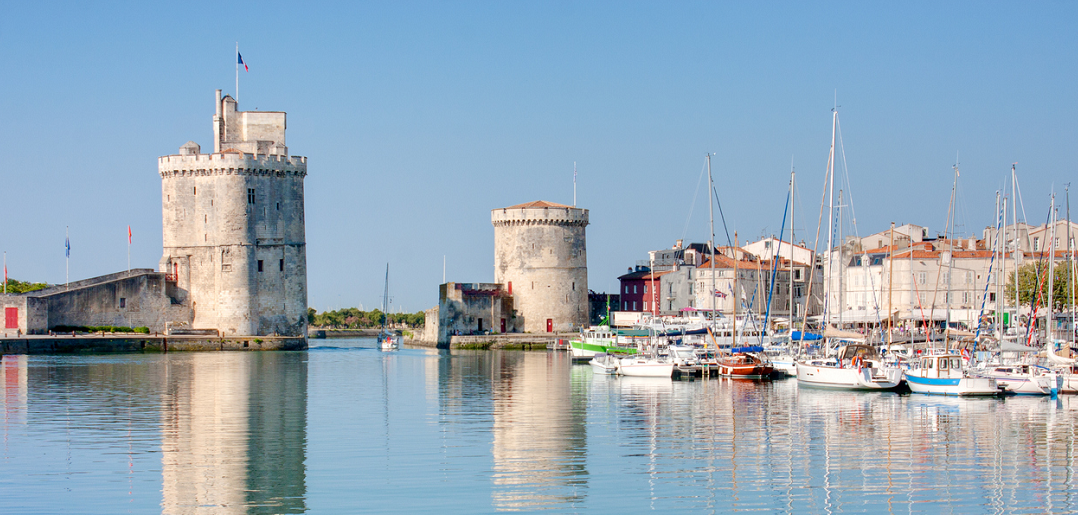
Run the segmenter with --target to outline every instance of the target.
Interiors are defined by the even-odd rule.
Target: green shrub
[[[135,327],[134,330],[135,333],[145,334],[149,334],[150,331],[148,327],[142,326],[138,327]]]

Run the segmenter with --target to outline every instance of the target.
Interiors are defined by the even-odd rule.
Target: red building
[[[638,312],[649,312],[658,316],[660,304],[659,291],[662,276],[669,273],[669,271],[653,272],[646,267],[637,267],[637,269],[619,277],[620,289],[621,311]]]

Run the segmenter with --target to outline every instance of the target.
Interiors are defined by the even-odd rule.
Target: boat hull
[[[980,377],[938,378],[924,377],[915,372],[905,372],[905,378],[908,386],[913,393],[929,394],[951,396],[998,396],[1005,392],[999,386],[995,379]]]
[[[618,373],[625,376],[640,377],[660,377],[671,378],[673,373],[674,365],[672,362],[661,362],[652,360],[636,358],[621,358],[618,367]]]
[[[901,371],[882,370],[877,375],[877,369],[871,368],[835,367],[805,364],[797,362],[797,378],[799,386],[848,390],[885,391],[898,389],[901,384]]]

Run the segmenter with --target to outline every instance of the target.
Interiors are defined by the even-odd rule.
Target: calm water
[[[1078,424],[1078,398],[941,399],[932,397],[799,390],[795,380],[760,383],[707,380],[686,382],[593,376],[588,366],[571,365],[564,352],[443,352],[421,349],[380,352],[371,340],[330,340],[306,353],[192,353],[71,356],[3,356],[0,399],[0,513],[286,513],[421,512],[463,513],[546,510],[633,513],[648,511],[729,512],[733,511],[1018,513],[1078,511],[1075,435]]]

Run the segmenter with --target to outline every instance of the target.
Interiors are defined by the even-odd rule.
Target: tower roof
[[[529,202],[508,207],[504,209],[514,209],[537,208],[545,208],[549,207],[558,208],[573,208],[573,206],[564,205],[541,200]]]

